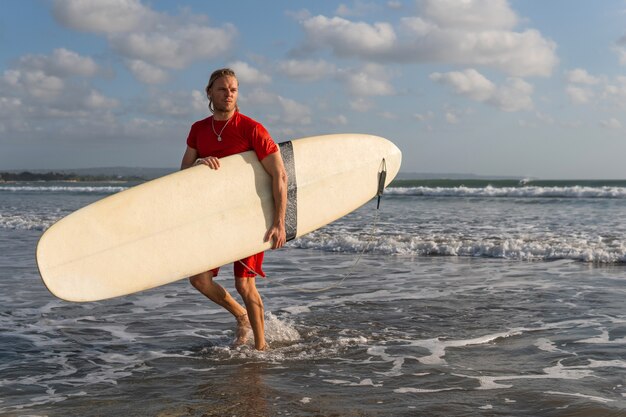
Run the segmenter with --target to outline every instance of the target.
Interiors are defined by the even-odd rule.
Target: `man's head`
[[[229,68],[223,68],[215,71],[211,74],[208,84],[205,90],[209,101],[209,108],[213,114],[216,112],[227,113],[238,110],[237,102],[238,94],[238,81],[234,71]]]

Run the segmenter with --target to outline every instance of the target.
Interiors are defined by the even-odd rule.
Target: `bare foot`
[[[237,317],[237,326],[235,338],[233,345],[235,347],[241,346],[246,344],[249,339],[252,330],[247,314],[243,313],[241,316]]]

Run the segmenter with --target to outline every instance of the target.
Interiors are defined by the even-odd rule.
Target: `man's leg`
[[[267,346],[266,346],[264,330],[264,308],[262,300],[256,286],[254,277],[235,277],[236,287],[244,302],[248,315],[249,320],[254,334],[255,342],[255,348],[258,350],[265,350]]]
[[[188,278],[192,285],[199,291],[212,301],[221,306],[234,315],[237,320],[237,328],[235,345],[246,344],[248,331],[250,327],[250,323],[247,317],[247,311],[221,286],[213,281],[214,276],[211,270]]]

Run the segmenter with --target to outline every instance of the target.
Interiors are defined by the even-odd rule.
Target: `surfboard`
[[[130,294],[176,281],[232,262],[270,248],[270,242],[263,242],[264,235],[272,223],[274,207],[271,180],[252,150],[221,159],[219,171],[200,165],[147,182],[99,200],[68,215],[51,226],[40,238],[36,252],[37,264],[44,283],[51,293],[64,300],[82,302],[100,300]],[[351,212],[377,196],[395,177],[401,166],[401,152],[393,143],[381,137],[358,134],[336,134],[297,139],[279,144],[289,179],[286,224],[288,241],[319,228]]]

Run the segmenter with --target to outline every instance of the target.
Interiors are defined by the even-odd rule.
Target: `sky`
[[[450,173],[554,179],[625,179],[626,171],[626,0],[549,0],[358,0],[342,2],[287,0],[258,1],[152,0],[4,0],[0,9],[0,170],[31,169],[64,169],[117,166],[178,168],[191,123],[209,116],[204,88],[212,70],[231,66],[238,75],[240,111],[264,124],[276,142],[331,133],[366,133],[388,138],[403,151],[402,172]]]

